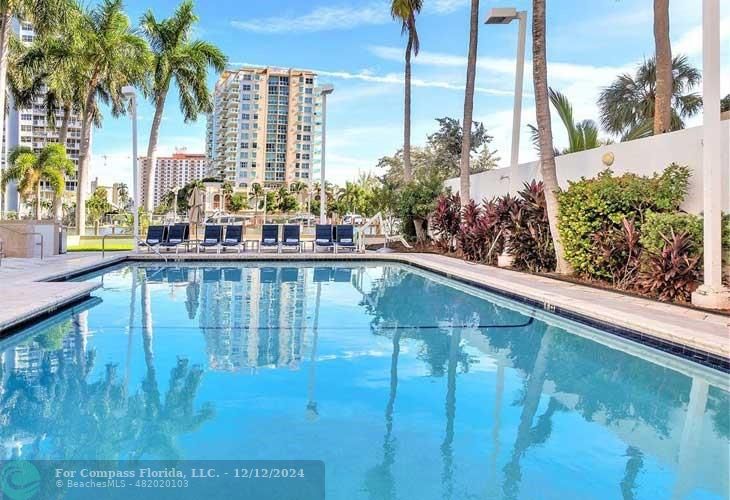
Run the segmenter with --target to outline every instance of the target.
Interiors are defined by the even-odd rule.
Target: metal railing
[[[168,261],[167,257],[162,254],[156,247],[149,245],[146,241],[142,240],[137,240],[137,244],[146,246],[147,248],[151,250],[160,257],[167,263]],[[102,236],[102,259],[104,259],[106,250],[105,248],[106,238],[110,236],[116,237],[121,236],[118,234],[106,234]],[[133,241],[134,243],[134,237],[132,237]]]
[[[40,236],[40,243],[36,243],[36,246],[40,245],[40,260],[43,260],[44,256],[44,237],[42,233],[36,232],[25,232],[14,229],[4,225],[1,225],[2,228],[19,235],[28,236]]]

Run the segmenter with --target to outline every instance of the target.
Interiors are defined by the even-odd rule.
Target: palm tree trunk
[[[654,0],[654,29],[656,69],[656,90],[654,116],[654,135],[660,134],[671,131],[671,104],[673,81],[671,46],[669,32],[669,0]]]
[[[404,166],[403,176],[405,182],[410,182],[412,178],[411,155],[410,157],[411,149],[410,141],[411,135],[411,59],[413,44],[413,36],[409,34],[405,55],[404,102],[404,133],[403,156],[403,168]]]
[[[5,117],[6,97],[7,75],[8,64],[9,42],[12,29],[10,25],[12,17],[9,8],[6,7],[0,19],[2,26],[0,26],[0,138],[6,137],[5,130]],[[5,206],[7,202],[6,189],[0,187],[0,203],[3,203],[0,207],[0,214],[5,213]],[[4,140],[0,139],[0,148]]]
[[[464,103],[463,132],[461,151],[460,170],[460,198],[462,207],[469,203],[470,197],[470,165],[471,143],[471,131],[473,119],[473,112],[475,85],[476,65],[478,41],[479,9],[479,0],[471,0],[470,32],[465,93]]]
[[[71,116],[72,109],[70,104],[65,104],[63,107],[63,120],[59,135],[59,143],[65,147],[67,147],[67,140],[68,136],[69,124]]]
[[[557,272],[561,274],[572,274],[572,269],[565,256],[558,229],[558,221],[559,207],[557,197],[559,189],[557,178],[552,134],[547,80],[546,39],[545,12],[546,8],[546,0],[533,0],[533,75],[536,109],[536,120],[538,125],[540,148],[541,169],[543,180],[549,224],[556,256]]]
[[[41,182],[39,179],[36,185],[36,191],[35,210],[36,220],[40,221],[41,219]]]
[[[161,120],[163,115],[166,93],[163,93],[155,98],[155,112],[150,132],[146,162],[147,166],[144,182],[144,210],[151,213],[154,209],[154,178],[155,174],[157,149]]]
[[[82,114],[81,141],[79,155],[79,166],[77,174],[76,201],[77,199],[75,219],[78,235],[82,237],[85,233],[86,217],[85,205],[87,197],[87,194],[85,190],[88,179],[90,159],[91,131],[93,125],[92,114],[92,110],[94,102],[94,93],[96,86],[95,78],[93,79],[89,88]]]
[[[63,107],[63,119],[61,128],[59,134],[59,143],[65,147],[67,147],[67,143],[69,123],[71,116],[71,105],[66,103]],[[63,192],[65,192],[65,185],[62,192],[60,195],[55,194],[53,200],[53,207],[54,219],[59,223],[63,218]]]

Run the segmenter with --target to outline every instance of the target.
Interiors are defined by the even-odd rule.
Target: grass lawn
[[[85,238],[77,245],[69,245],[67,249],[70,252],[97,251],[102,251],[102,241],[101,237],[97,238]],[[132,238],[107,238],[105,244],[105,251],[132,251]]]

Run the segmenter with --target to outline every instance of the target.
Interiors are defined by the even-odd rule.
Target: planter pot
[[[512,267],[512,266],[514,262],[514,256],[510,254],[506,253],[502,253],[502,254],[498,256],[497,263],[498,267]]]

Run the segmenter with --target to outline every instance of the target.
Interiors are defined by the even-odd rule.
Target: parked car
[[[357,214],[348,214],[344,216],[343,221],[344,224],[361,225],[363,225],[366,221],[365,217],[361,215]]]
[[[204,224],[234,225],[238,225],[246,223],[252,217],[237,215],[228,215],[223,214],[219,215],[215,215],[207,218]]]

